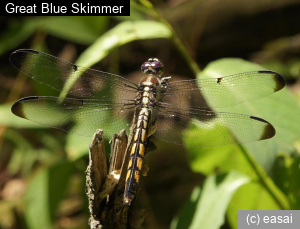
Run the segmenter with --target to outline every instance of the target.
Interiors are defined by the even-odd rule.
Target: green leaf
[[[39,228],[47,229],[53,228],[53,220],[59,203],[63,198],[67,188],[68,182],[73,170],[73,165],[69,162],[66,161],[55,165],[49,168],[44,168],[38,171],[31,180],[29,184],[26,192],[24,197],[25,207],[25,217],[28,227],[32,229],[41,229]]]
[[[5,132],[4,135],[5,139],[8,140],[13,143],[14,147],[14,149],[8,165],[7,168],[10,174],[16,174],[21,172],[22,175],[26,175],[30,173],[35,162],[35,151],[32,147],[29,141],[16,131],[8,128]]]
[[[300,169],[300,157],[299,153],[296,153],[289,156],[285,155],[280,155],[276,160],[272,170],[272,176],[276,185],[286,194],[291,204],[291,209],[295,210],[300,209],[300,183],[299,179]]]
[[[238,228],[238,210],[282,210],[274,201],[272,197],[260,184],[255,182],[251,182],[243,186],[239,189],[237,191],[233,196],[231,201],[228,207],[227,217],[232,229]]]
[[[159,38],[168,38],[171,36],[171,32],[164,24],[157,22],[144,20],[146,21],[126,21],[119,24],[107,32],[102,36],[98,39],[87,49],[81,54],[76,63],[76,64],[87,67],[90,67],[101,60],[113,49],[130,42],[136,40],[150,39]]]
[[[171,31],[163,24],[153,21],[124,21],[116,26],[112,29],[105,33],[105,34],[95,41],[95,43],[85,50],[80,56],[76,62],[77,65],[86,67],[90,67],[104,58],[110,52],[114,49],[120,46],[135,40],[149,39],[160,38],[169,38],[171,35]],[[77,76],[72,77],[64,86],[64,90],[60,94],[61,97],[65,97],[67,93],[76,81],[82,72],[78,72]]]
[[[190,200],[186,203],[178,217],[173,220],[171,227],[173,229],[187,229],[185,228],[194,229],[203,228],[216,229],[221,227],[224,223],[224,218],[227,207],[230,201],[232,196],[237,189],[244,184],[249,183],[249,178],[242,174],[235,172],[229,172],[231,173],[220,175],[210,175],[206,180],[203,186],[202,190],[198,187],[196,187],[191,195]]]
[[[13,18],[7,18],[11,21],[10,26],[8,29],[0,39],[0,55],[8,50],[12,50],[27,39],[34,33],[40,30],[48,34],[80,44],[88,45],[94,42],[105,30],[107,26],[109,18],[108,17],[78,16],[59,16],[55,17],[42,17],[28,18],[22,21],[19,21]]]
[[[243,147],[254,156],[257,161],[268,171],[269,171],[275,159],[278,152],[285,152],[289,154],[294,151],[294,145],[295,141],[300,140],[300,125],[298,120],[300,116],[300,109],[295,99],[287,88],[259,100],[221,109],[216,109],[217,111],[221,111],[246,114],[256,116],[267,120],[276,128],[276,136],[271,139],[252,143],[245,144]],[[223,59],[212,62],[206,67],[202,73],[198,75],[198,78],[216,78],[237,73],[258,70],[263,70],[263,67],[240,59],[232,59]],[[232,152],[236,147],[232,144]],[[220,149],[220,156],[223,152]],[[205,149],[205,151],[210,151],[210,149]],[[212,151],[216,151],[213,148]]]
[[[296,120],[300,117],[300,111],[296,101],[287,89],[280,91],[259,100],[242,104],[232,107],[217,109],[219,111],[224,111],[236,113],[242,113],[260,117],[270,121],[274,126],[277,132],[274,138],[258,142],[250,143],[243,145],[229,145],[212,148],[192,149],[188,149],[191,156],[191,166],[194,171],[200,172],[208,174],[217,169],[218,171],[225,172],[234,169],[245,174],[255,181],[260,181],[257,185],[261,191],[260,192],[248,191],[251,189],[243,189],[244,192],[239,191],[235,196],[243,202],[247,202],[246,197],[251,193],[253,199],[259,199],[262,206],[268,206],[272,209],[278,209],[280,204],[284,209],[289,207],[289,203],[286,197],[278,188],[270,178],[264,173],[260,167],[254,160],[249,161],[248,154],[253,156],[256,160],[266,171],[270,171],[279,152],[284,152],[290,155],[294,150],[294,142],[300,137],[300,129]],[[228,75],[237,73],[264,69],[255,64],[239,59],[221,59],[208,65],[198,77],[205,78],[213,77],[217,78]],[[266,200],[262,197],[267,194],[269,196]],[[231,212],[230,212],[227,214],[236,214]]]
[[[247,175],[253,179],[257,178],[257,177],[252,168],[244,156],[241,152],[239,145],[225,145],[220,147],[208,148],[204,148],[200,150],[195,148],[193,149],[189,149],[189,153],[191,158],[190,165],[193,171],[202,173],[207,175],[213,173],[217,169],[222,172],[229,171],[233,169],[241,172]]]
[[[93,43],[106,28],[109,19],[108,17],[76,16],[58,16],[56,17],[40,17],[40,23],[39,28],[47,33],[57,37],[80,44],[88,45]]]
[[[16,21],[18,20],[8,18],[6,19],[11,21],[10,25],[12,25],[6,31],[0,38],[0,55],[9,50],[11,50],[18,46],[18,45],[24,41],[37,30],[38,26],[38,24],[37,20],[25,20],[21,22]]]
[[[78,159],[87,154],[89,149],[89,145],[92,141],[92,137],[87,137],[70,134],[67,135],[67,140],[65,148],[68,156],[68,159],[74,161]]]
[[[87,137],[70,134],[68,134],[67,137],[67,142],[65,148],[66,151],[68,156],[68,159],[74,161],[88,154],[89,150],[89,146],[92,141],[93,137]],[[104,129],[104,133],[105,143],[106,153],[108,154],[111,146],[109,142],[113,137],[113,135],[108,135]],[[126,135],[130,132],[126,131]],[[107,155],[107,158],[109,158],[109,155]],[[116,133],[114,134],[118,134],[120,133]],[[120,131],[122,130],[121,128]],[[96,134],[96,129],[95,132]]]

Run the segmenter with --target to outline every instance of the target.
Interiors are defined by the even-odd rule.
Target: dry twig
[[[103,130],[98,130],[94,136],[92,143],[90,145],[89,157],[90,161],[86,173],[86,192],[89,199],[90,221],[90,225],[91,229],[98,229],[102,228],[113,229],[135,229],[139,228],[143,222],[146,212],[144,209],[135,209],[131,206],[123,205],[123,197],[127,167],[130,155],[130,150],[132,143],[132,133],[128,139],[124,129],[117,135],[115,134],[110,142],[111,146],[111,152],[109,169],[107,169],[107,161],[103,134]]]

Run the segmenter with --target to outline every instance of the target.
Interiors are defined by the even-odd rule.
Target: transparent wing
[[[51,97],[40,97],[34,96],[32,97],[28,97],[18,100],[12,107],[12,112],[19,117],[24,118],[44,126],[60,129],[64,131],[84,136],[91,136],[95,133],[96,129],[103,129],[106,136],[111,137],[114,133],[118,133],[122,129],[129,129],[131,121],[126,120],[131,120],[135,107],[132,101],[123,100],[115,101],[87,100]]]
[[[71,63],[45,53],[32,50],[25,50],[18,50],[12,53],[10,57],[10,62],[18,69],[30,77],[43,84],[50,86],[56,90],[61,91],[69,84],[73,83],[72,87],[68,91],[69,95],[86,98],[98,98],[113,99],[116,95],[123,99],[134,99],[136,95],[138,86],[134,83],[120,76],[115,75],[87,68],[81,67]]]
[[[153,114],[156,119],[156,125],[157,129],[154,136],[160,139],[176,144],[182,144],[182,137],[185,141],[185,145],[193,147],[210,147],[229,144],[235,144],[251,142],[270,138],[275,135],[275,129],[270,123],[260,118],[252,116],[240,114],[232,113],[208,111],[197,109],[180,109],[168,104],[162,104],[162,107],[156,107]]]
[[[189,80],[170,82],[169,84],[169,88],[165,93],[165,97],[163,102],[180,106],[199,108],[215,108],[233,106],[244,102],[251,101],[264,97],[281,89],[285,86],[285,80],[283,76],[273,71],[253,71],[222,77],[223,78],[200,79]]]

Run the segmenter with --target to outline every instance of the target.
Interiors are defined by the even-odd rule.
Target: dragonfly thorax
[[[147,86],[156,86],[154,87],[160,86],[161,82],[161,80],[157,77],[153,75],[150,74],[150,75],[143,77],[141,81],[140,80],[140,85]]]

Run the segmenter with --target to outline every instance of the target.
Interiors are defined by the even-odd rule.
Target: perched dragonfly
[[[251,142],[270,138],[275,135],[275,129],[269,122],[258,117],[240,114],[212,111],[211,108],[226,107],[258,99],[280,90],[285,86],[285,79],[278,73],[265,70],[242,73],[219,78],[205,79],[194,79],[170,82],[171,77],[162,77],[164,66],[157,58],[151,58],[141,66],[143,76],[139,84],[134,83],[127,79],[120,76],[79,66],[42,52],[24,49],[13,52],[10,57],[11,64],[30,77],[59,91],[63,91],[69,97],[44,97],[32,96],[20,99],[12,107],[12,112],[18,116],[45,126],[56,128],[79,135],[92,136],[98,128],[104,129],[105,133],[112,134],[124,128],[128,128],[130,119],[137,118],[131,122],[135,124],[133,141],[126,179],[124,197],[124,204],[130,205],[135,194],[140,175],[148,137],[152,135],[165,141],[177,144],[183,144],[182,136],[185,140],[184,145],[195,147],[210,147],[228,144]]]

